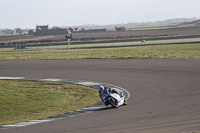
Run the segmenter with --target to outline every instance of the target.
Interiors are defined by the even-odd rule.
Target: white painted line
[[[25,77],[0,77],[0,79],[9,80],[16,80],[25,79]]]
[[[53,79],[39,79],[39,81],[48,81],[55,82],[59,82],[63,80],[59,79],[55,79],[51,78]]]
[[[86,86],[99,85],[100,85],[100,83],[90,82],[78,82],[76,83],[82,85]]]

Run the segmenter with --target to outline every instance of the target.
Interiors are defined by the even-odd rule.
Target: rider
[[[105,88],[107,87],[104,88],[101,84],[98,88],[98,91],[102,101],[103,101],[108,97],[106,96],[110,93],[114,93],[118,94],[122,97],[121,93],[116,89],[114,88]]]

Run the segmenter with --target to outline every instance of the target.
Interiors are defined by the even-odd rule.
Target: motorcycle
[[[104,98],[102,98],[104,102],[105,106],[111,105],[112,107],[117,108],[120,106],[125,105],[127,105],[127,102],[123,94],[124,93],[116,94],[118,93],[113,93],[109,92],[109,93],[104,95]]]

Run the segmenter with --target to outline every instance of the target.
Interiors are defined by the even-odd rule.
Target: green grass
[[[187,42],[200,41],[200,38],[193,38],[177,39],[167,39],[166,37],[166,40],[148,40],[148,38],[145,38],[146,42],[145,43],[140,41],[127,42],[125,41],[127,40],[123,40],[126,42],[120,42],[106,43],[95,43],[95,42],[92,44],[87,44],[73,45],[69,45],[69,48],[77,48],[92,47],[109,46],[113,46],[130,45],[147,44],[153,44],[166,43],[183,42]],[[46,46],[39,46],[38,44],[38,47],[28,47],[28,46],[24,49],[19,50],[22,51],[31,51],[48,50],[52,50],[67,49],[67,46],[66,41],[65,43],[66,45],[62,45]],[[14,48],[0,48],[0,52],[3,52],[8,51],[13,52],[18,51]]]
[[[0,125],[10,124],[14,123],[23,122],[28,120],[32,120],[46,118],[50,116],[54,116],[68,112],[80,109],[85,107],[96,103],[100,101],[98,93],[95,89],[78,85],[74,85],[62,83],[52,82],[25,81],[9,80],[0,80]]]
[[[0,52],[0,60],[29,60],[58,59],[107,59],[128,58],[200,58],[200,44],[181,44],[179,45],[166,45],[152,46],[134,47],[114,48],[94,49],[89,49],[69,50],[52,50],[32,51],[10,52]]]
[[[105,46],[116,46],[127,45],[131,45],[146,44],[155,44],[164,43],[168,43],[181,42],[200,41],[200,38],[188,38],[186,39],[173,39],[167,40],[169,39],[163,40],[156,40],[148,41],[148,40],[147,38],[145,43],[144,43],[140,41],[128,42],[109,43],[97,44],[90,44],[76,45],[72,45],[68,46],[71,48],[84,47],[90,47]],[[65,48],[67,47],[65,46],[64,46]]]
[[[174,24],[160,25],[149,25],[139,26],[129,27],[126,29],[159,29],[166,28],[177,27],[179,26],[177,25],[181,23],[173,23]]]

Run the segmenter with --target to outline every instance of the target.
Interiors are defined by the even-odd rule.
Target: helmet
[[[104,89],[104,88],[101,84],[98,88],[98,91],[99,93],[103,93]]]
[[[118,89],[113,88],[111,92],[114,93],[120,94],[119,93],[117,90]]]

